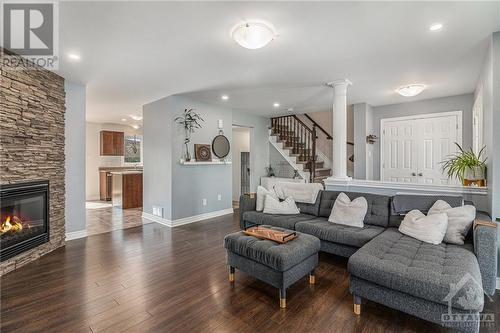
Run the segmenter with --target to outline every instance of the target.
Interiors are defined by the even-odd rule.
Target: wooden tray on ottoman
[[[265,239],[277,242],[277,243],[284,244],[296,238],[297,236],[296,232],[281,231],[267,228],[265,227],[255,226],[244,230],[244,234],[251,236],[261,239]]]

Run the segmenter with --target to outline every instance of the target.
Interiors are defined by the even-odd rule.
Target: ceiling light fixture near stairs
[[[401,96],[408,97],[412,97],[418,95],[424,91],[425,87],[425,85],[421,84],[412,84],[404,86],[403,86],[399,88],[396,90]]]
[[[269,23],[258,20],[253,20],[251,21],[246,21],[235,26],[231,31],[231,38],[237,42],[241,46],[248,49],[257,49],[261,48],[265,46],[273,40],[277,35],[275,30],[273,26]]]

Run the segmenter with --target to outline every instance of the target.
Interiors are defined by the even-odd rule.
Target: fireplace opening
[[[2,261],[49,241],[49,184],[47,180],[27,183],[0,185],[0,259]]]

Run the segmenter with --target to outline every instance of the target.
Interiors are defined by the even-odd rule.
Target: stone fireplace
[[[4,274],[32,261],[64,245],[65,241],[65,165],[64,145],[65,141],[65,100],[64,79],[53,72],[42,69],[11,69],[5,66],[2,58],[0,61],[0,183],[2,191],[1,217],[0,221],[5,231],[5,220],[9,217],[10,230],[2,234],[2,260],[0,264],[0,274]],[[14,201],[4,200],[4,190],[26,187],[27,183],[32,185],[37,184],[46,188],[48,201],[43,203],[43,195],[35,194],[18,204]],[[11,247],[17,240],[30,246],[13,251]],[[35,212],[38,208],[42,209],[45,204],[47,208],[46,220],[42,214]],[[0,48],[0,58],[9,51]],[[31,231],[25,234],[16,232],[20,229]],[[30,242],[25,241],[34,237]]]

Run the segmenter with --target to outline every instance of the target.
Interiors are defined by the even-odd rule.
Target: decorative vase
[[[190,133],[188,130],[185,130],[185,137],[184,144],[185,148],[184,155],[184,159],[187,163],[188,162],[191,160],[191,156],[189,151]]]

